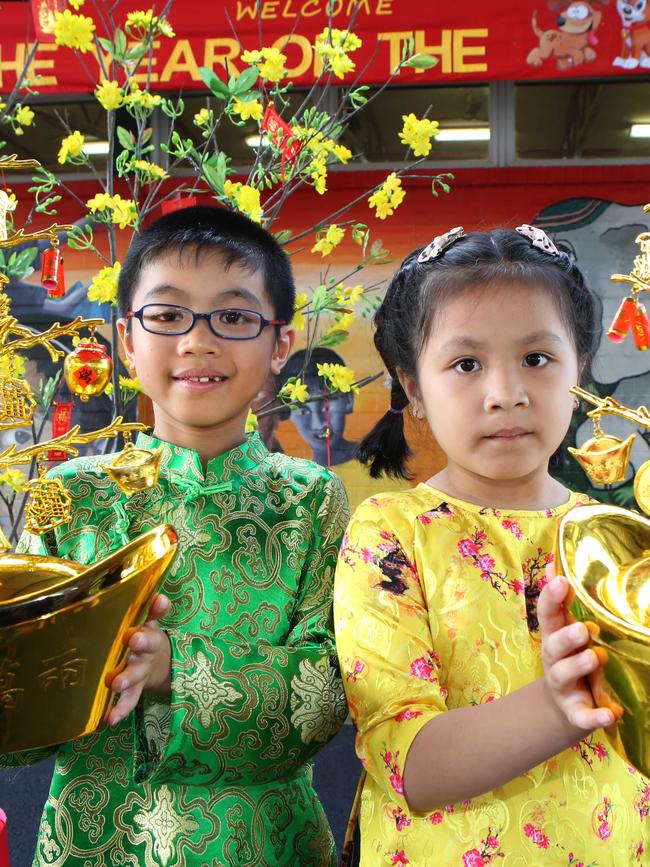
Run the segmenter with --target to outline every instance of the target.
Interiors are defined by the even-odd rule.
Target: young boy
[[[331,634],[331,597],[334,566],[347,515],[345,496],[335,476],[310,462],[268,452],[257,435],[244,436],[248,408],[270,374],[279,374],[291,350],[295,287],[287,257],[271,235],[245,217],[214,207],[193,207],[163,217],[134,239],[123,263],[119,283],[120,336],[129,364],[154,404],[154,434],[138,436],[137,447],[164,449],[158,486],[127,498],[100,468],[97,456],[72,460],[55,471],[73,497],[73,518],[49,544],[25,533],[18,548],[90,563],[156,524],[171,523],[179,537],[179,549],[147,624],[131,637],[128,666],[110,685],[121,694],[104,731],[58,747],[56,769],[43,816],[34,864],[79,867],[114,865],[230,865],[315,866],[336,864],[329,824],[311,785],[310,756],[335,733],[347,713]],[[4,764],[36,760],[47,752],[4,758]]]

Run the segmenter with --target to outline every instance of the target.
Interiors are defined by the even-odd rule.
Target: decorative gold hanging
[[[36,401],[27,382],[14,376],[0,376],[0,430],[4,430],[31,425],[36,407]]]
[[[23,488],[29,492],[29,499],[25,509],[26,518],[25,529],[29,532],[37,535],[41,535],[61,525],[68,523],[71,518],[72,498],[59,478],[45,478],[46,470],[44,464],[39,460],[37,478],[30,481]]]
[[[122,453],[109,463],[101,463],[102,467],[109,476],[120,488],[128,496],[155,486],[158,480],[162,455],[162,446],[154,450],[141,449],[134,446],[129,433],[124,433],[125,447]]]
[[[568,451],[576,458],[592,482],[599,485],[615,483],[625,480],[635,434],[631,434],[625,441],[616,436],[605,434],[600,426],[600,415],[590,415],[594,425],[594,436],[583,444],[581,448],[568,447]]]

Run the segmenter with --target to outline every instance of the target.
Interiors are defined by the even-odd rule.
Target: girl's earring
[[[421,414],[419,408],[415,406],[415,405],[411,403],[410,407],[411,413],[414,418],[419,419],[421,418]]]
[[[573,401],[573,405],[574,411],[579,409],[580,407],[580,402],[578,398],[574,396]]]

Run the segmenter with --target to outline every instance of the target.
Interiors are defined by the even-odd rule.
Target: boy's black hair
[[[195,252],[197,256],[207,251],[218,251],[223,255],[226,268],[237,264],[262,273],[267,294],[272,303],[275,317],[288,323],[294,315],[296,289],[289,259],[283,249],[273,236],[258,224],[241,214],[216,206],[199,205],[178,210],[160,218],[134,237],[122,263],[118,285],[118,306],[121,316],[129,309],[142,269],[152,262],[175,253],[181,255],[186,249]]]
[[[391,280],[384,299],[374,317],[375,331],[374,342],[392,378],[391,405],[392,410],[405,409],[410,401],[398,378],[397,371],[415,378],[418,358],[428,338],[436,312],[445,299],[466,289],[503,283],[517,283],[548,288],[574,341],[582,378],[586,378],[601,335],[597,300],[586,285],[583,275],[573,259],[565,253],[551,255],[533,246],[530,240],[513,230],[498,229],[491,232],[471,232],[447,247],[437,258],[421,263],[416,260],[423,247],[408,255]],[[405,437],[403,414],[388,411],[360,442],[357,458],[369,467],[371,476],[376,478],[384,474],[408,479],[407,461],[411,453]]]

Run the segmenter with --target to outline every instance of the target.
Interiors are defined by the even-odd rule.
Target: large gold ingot
[[[626,480],[626,472],[635,435],[633,433],[624,441],[617,437],[609,435],[596,436],[589,440],[580,448],[569,447],[568,450],[581,465],[591,481],[597,484],[609,484]]]
[[[571,611],[580,621],[593,621],[597,627],[592,633],[592,644],[606,650],[607,658],[603,671],[611,700],[623,708],[622,718],[605,732],[611,745],[623,758],[646,776],[650,776],[650,518],[610,505],[589,505],[573,509],[566,514],[559,527],[559,555],[561,570],[575,594],[571,604]],[[604,703],[597,695],[598,704]]]
[[[15,752],[62,743],[92,732],[102,725],[113,703],[114,693],[107,687],[113,676],[123,668],[128,651],[124,644],[126,632],[144,620],[152,597],[173,557],[177,546],[176,534],[170,526],[162,525],[149,531],[91,567],[85,567],[60,559],[23,554],[0,555],[0,752]]]

